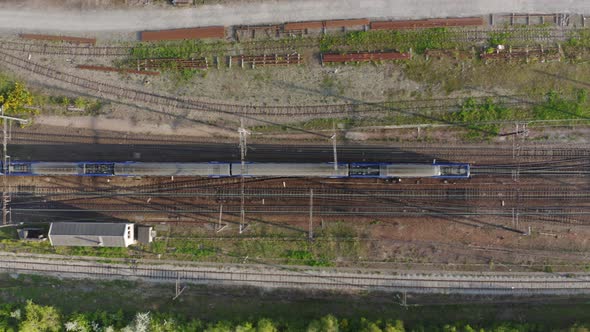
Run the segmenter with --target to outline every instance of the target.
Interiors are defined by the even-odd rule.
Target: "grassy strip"
[[[207,42],[196,40],[185,40],[187,41],[173,42],[139,43],[132,48],[131,53],[131,58],[134,59],[161,58],[172,58],[189,59],[196,55],[216,53],[224,54],[227,44],[221,41]]]
[[[271,235],[267,238],[252,241],[238,237],[234,239],[205,239],[176,237],[158,240],[147,246],[134,246],[127,248],[89,247],[53,247],[46,241],[42,242],[18,241],[15,228],[0,228],[0,250],[29,253],[100,257],[105,258],[124,258],[139,257],[194,261],[221,262],[239,263],[246,257],[252,260],[282,264],[317,266],[332,266],[334,261],[341,259],[354,262],[367,249],[358,241],[356,230],[343,223],[333,223],[322,231],[317,231],[315,242],[309,242],[305,234],[300,234],[293,240],[287,241],[276,239]]]
[[[422,53],[427,49],[446,49],[458,47],[458,43],[453,41],[455,33],[445,28],[434,28],[430,29],[390,31],[378,30],[360,31],[350,32],[343,35],[324,35],[320,41],[320,52],[341,52],[356,51],[379,50],[396,50],[402,52],[406,52],[411,49],[417,53]]]
[[[75,329],[79,331],[106,331],[105,327],[110,326],[116,331],[134,323],[137,312],[150,312],[150,331],[236,331],[236,325],[258,325],[265,317],[278,331],[496,331],[586,331],[580,322],[589,322],[590,305],[581,298],[564,301],[557,299],[544,299],[542,304],[519,303],[518,299],[512,299],[513,303],[492,304],[494,299],[479,299],[483,304],[430,305],[430,302],[464,303],[470,300],[448,296],[408,296],[408,303],[421,305],[400,306],[400,297],[396,294],[367,293],[363,294],[314,293],[266,290],[262,292],[247,288],[219,289],[192,285],[175,301],[171,301],[174,294],[172,285],[151,284],[116,281],[64,280],[35,276],[21,276],[16,278],[0,275],[0,318],[0,330],[14,331],[27,323],[56,324],[57,330],[63,330],[66,322],[75,322],[88,329]],[[238,331],[264,331],[261,329],[242,329]],[[98,325],[98,329],[91,329],[92,321]],[[39,305],[25,303],[30,299]],[[32,331],[53,330],[45,328]]]

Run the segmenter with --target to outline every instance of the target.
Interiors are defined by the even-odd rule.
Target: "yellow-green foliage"
[[[15,83],[7,86],[0,94],[0,104],[3,108],[5,115],[23,118],[30,118],[39,113],[37,110],[25,107],[32,105],[33,101],[32,95],[22,83],[16,82]]]

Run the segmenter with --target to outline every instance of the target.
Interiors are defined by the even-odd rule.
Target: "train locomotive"
[[[470,177],[470,165],[465,163],[446,163],[416,164],[372,162],[361,162],[339,163],[336,168],[333,163],[286,163],[248,162],[243,165],[243,177],[314,177],[337,178],[439,178],[464,179]],[[128,177],[145,176],[193,176],[216,177],[234,177],[242,175],[242,165],[238,162],[163,163],[143,162],[54,162],[32,161],[9,161],[7,167],[1,167],[9,176],[120,176]]]

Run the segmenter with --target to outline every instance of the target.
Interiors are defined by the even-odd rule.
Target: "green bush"
[[[445,28],[433,28],[429,29],[394,31],[375,30],[350,32],[343,35],[324,35],[320,41],[320,50],[323,52],[337,52],[356,51],[379,50],[396,50],[404,52],[410,49],[417,53],[422,53],[428,49],[436,49],[453,48],[458,45],[454,40],[454,33]]]
[[[556,91],[553,90],[548,92],[544,102],[534,107],[534,114],[536,119],[543,120],[566,119],[573,119],[586,118],[590,117],[590,106],[588,103],[588,92],[584,89],[580,89],[575,92],[575,98],[567,98],[563,96]]]
[[[498,135],[500,129],[499,124],[490,123],[488,122],[503,121],[514,119],[514,112],[510,109],[497,104],[491,99],[486,99],[483,103],[479,103],[473,98],[467,98],[461,106],[460,110],[451,113],[444,117],[446,121],[460,125],[462,125],[469,130],[468,135],[469,138],[485,138]]]

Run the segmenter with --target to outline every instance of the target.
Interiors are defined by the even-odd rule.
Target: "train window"
[[[354,165],[354,164],[350,166],[349,171],[349,176],[380,176],[380,165],[376,164],[377,165]]]
[[[29,164],[10,164],[9,171],[12,173],[29,173],[31,172],[31,168]]]
[[[109,175],[114,175],[114,163],[108,163],[104,164],[100,163],[94,164],[90,163],[86,163],[85,165],[84,163],[84,174],[88,174]]]
[[[466,175],[467,173],[467,167],[458,165],[456,166],[442,166],[440,167],[441,173],[441,175]]]

